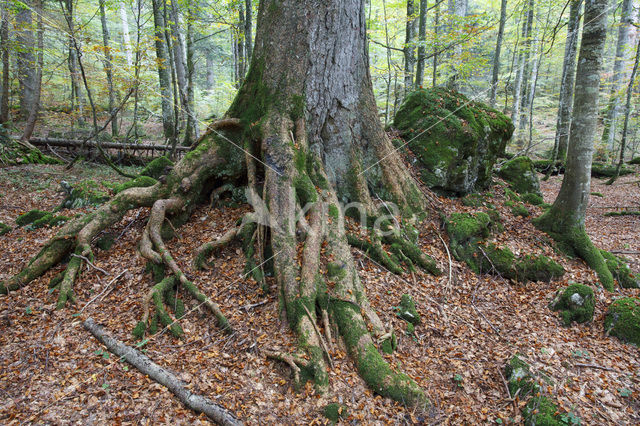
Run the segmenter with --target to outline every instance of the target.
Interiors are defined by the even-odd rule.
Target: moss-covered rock
[[[486,188],[490,184],[492,169],[498,156],[504,153],[505,147],[513,132],[514,127],[510,119],[503,114],[481,103],[471,101],[461,94],[443,88],[419,89],[408,95],[394,118],[393,126],[399,130],[403,138],[408,141],[408,147],[415,155],[419,164],[423,181],[430,187],[457,194],[465,194]]]
[[[420,314],[417,311],[413,298],[408,294],[402,295],[400,303],[397,309],[397,315],[404,320],[414,325],[414,326],[419,324],[421,320]]]
[[[544,255],[536,256],[526,255],[515,264],[517,279],[522,282],[529,281],[540,281],[549,282],[554,279],[559,278],[564,274],[565,270],[561,265]]]
[[[499,247],[493,243],[484,246],[478,245],[478,255],[468,261],[471,269],[478,273],[492,273],[497,274],[505,278],[512,279],[515,275],[514,264],[515,266],[515,256],[511,250],[507,247]]]
[[[49,212],[36,209],[33,209],[19,216],[15,220],[16,224],[20,227],[30,224],[50,214]]]
[[[542,196],[540,189],[539,181],[532,160],[528,157],[524,156],[520,156],[506,162],[496,173],[507,182],[513,190],[520,194],[532,193],[537,195]]]
[[[595,306],[595,299],[593,290],[589,286],[581,284],[573,284],[562,290],[558,291],[550,305],[550,308],[555,311],[560,311],[563,322],[567,327],[574,321],[580,323],[590,322],[593,318]]]
[[[67,194],[67,195],[63,202],[58,206],[57,210],[64,208],[71,209],[79,208],[87,206],[98,206],[109,200],[110,198],[109,194],[96,182],[92,180],[83,180],[72,186],[63,180],[60,185]]]
[[[626,297],[614,301],[609,307],[605,319],[604,326],[608,333],[619,338],[624,341],[640,346],[640,299],[635,297]]]
[[[348,410],[346,406],[342,404],[336,403],[331,403],[326,405],[323,409],[323,415],[333,423],[337,423],[340,419],[344,419],[348,417]]]
[[[0,146],[2,146],[2,150],[0,150],[0,164],[7,166],[10,165],[37,164],[63,164],[62,161],[44,154],[38,148],[32,149],[22,145],[15,140],[9,137],[4,129],[0,125]]]
[[[12,230],[13,229],[9,226],[1,222],[0,223],[0,236],[6,234]]]
[[[529,204],[537,206],[542,205],[544,201],[542,196],[538,194],[532,193],[525,193],[520,196],[521,201],[522,201]]]
[[[119,193],[127,189],[135,187],[147,187],[152,186],[157,183],[157,180],[149,176],[141,175],[136,178],[120,184],[115,184],[111,186],[115,194]]]
[[[640,277],[632,273],[628,265],[624,259],[604,250],[600,250],[608,268],[621,287],[626,288],[640,288]]]
[[[539,389],[539,386],[536,382],[531,372],[530,366],[526,362],[522,360],[519,354],[516,354],[509,360],[505,366],[505,374],[510,394],[513,398],[517,394],[522,401],[529,396],[537,393]]]
[[[530,214],[529,210],[523,205],[521,204],[515,204],[511,209],[512,215],[517,216],[528,217]]]
[[[174,163],[165,156],[160,157],[156,158],[146,165],[140,173],[141,176],[145,176],[157,179],[164,174],[166,168],[173,167]]]
[[[545,396],[536,396],[530,399],[523,410],[523,416],[525,420],[525,425],[530,426],[562,426],[567,424],[561,418],[558,406],[549,398]]]

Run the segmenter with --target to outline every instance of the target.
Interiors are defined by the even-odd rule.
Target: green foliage
[[[472,102],[463,95],[443,88],[421,89],[409,94],[396,114],[393,124],[400,131],[403,138],[409,142],[408,147],[418,158],[423,181],[431,187],[459,194],[465,194],[485,188],[489,185],[493,166],[498,156],[502,153],[513,131],[513,126],[509,118],[498,111],[478,102]]]
[[[520,194],[532,193],[541,196],[539,181],[532,161],[529,157],[524,156],[520,156],[506,162],[496,173],[507,182],[513,190]]]
[[[595,306],[595,299],[593,290],[589,286],[581,284],[573,284],[562,290],[560,290],[550,305],[550,308],[555,311],[560,311],[564,325],[570,326],[573,321],[583,323],[591,321],[593,318]]]
[[[608,309],[604,324],[605,329],[610,334],[619,338],[624,341],[640,346],[640,299],[635,297],[624,297],[612,302]]]

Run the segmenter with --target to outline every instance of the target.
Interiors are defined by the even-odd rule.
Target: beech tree
[[[606,37],[606,18],[607,0],[585,0],[583,32],[580,48],[575,85],[573,112],[565,172],[560,191],[551,208],[541,216],[535,220],[535,224],[582,258],[597,272],[602,286],[613,291],[613,278],[599,250],[594,246],[585,230],[585,215],[590,193],[591,168],[598,111],[598,92],[603,59],[603,50]]]
[[[365,25],[364,0],[301,2],[290,0],[263,0],[259,6],[254,50],[248,74],[225,118],[213,123],[194,148],[154,186],[130,188],[121,192],[97,210],[68,222],[19,273],[0,284],[2,294],[19,289],[73,253],[60,279],[58,306],[63,307],[73,296],[73,283],[85,260],[92,258],[92,240],[97,234],[119,221],[128,210],[143,206],[152,207],[140,244],[140,253],[152,263],[171,272],[168,281],[163,280],[165,288],[177,282],[214,314],[220,327],[228,331],[234,326],[225,319],[222,308],[206,296],[190,281],[166,247],[160,230],[168,217],[174,225],[186,221],[199,201],[224,187],[246,187],[253,206],[261,193],[270,213],[267,221],[255,220],[263,212],[251,212],[238,227],[230,229],[226,235],[202,247],[199,259],[236,237],[244,237],[247,256],[259,266],[271,261],[283,314],[291,328],[297,333],[304,358],[291,354],[273,354],[303,372],[297,379],[311,378],[320,392],[328,389],[328,374],[324,354],[332,336],[322,337],[315,323],[323,319],[326,331],[334,324],[360,376],[375,392],[406,404],[422,406],[428,404],[424,390],[409,376],[392,370],[378,351],[376,343],[394,340],[368,301],[349,247],[363,242],[346,233],[341,203],[358,202],[366,215],[362,225],[386,231],[379,234],[371,230],[371,244],[380,247],[380,237],[397,245],[405,257],[437,274],[435,263],[415,245],[401,236],[402,231],[386,214],[389,202],[394,202],[407,220],[428,211],[427,201],[383,130],[378,117],[369,71]],[[145,298],[147,305],[160,288],[155,286]],[[147,324],[142,320],[137,331],[143,333]]]

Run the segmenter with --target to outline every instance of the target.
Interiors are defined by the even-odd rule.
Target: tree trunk
[[[640,55],[640,36],[636,43],[636,47],[634,64],[630,78],[627,87],[626,99],[623,128],[620,146],[619,160],[616,169],[615,173],[607,183],[609,185],[613,184],[619,175],[624,162],[624,156],[628,134],[629,121],[631,109],[631,102],[634,84],[637,74]]]
[[[245,58],[246,64],[250,64],[252,55],[253,47],[252,25],[253,17],[253,7],[252,0],[245,0],[245,23],[244,30]]]
[[[520,45],[518,49],[516,74],[513,91],[513,104],[511,112],[511,119],[516,127],[517,129],[518,120],[520,116],[521,100],[522,96],[523,78],[525,72],[526,60],[526,41],[528,37],[528,19],[529,15],[527,10],[523,10],[523,14],[526,19],[523,19],[522,25]]]
[[[9,120],[9,89],[10,83],[9,74],[10,68],[9,45],[9,17],[8,6],[6,2],[4,2],[1,9],[0,36],[0,48],[2,56],[3,73],[2,76],[2,85],[0,95],[0,125],[5,125]]]
[[[578,45],[578,39],[580,27],[580,13],[582,6],[582,0],[574,0],[571,2],[567,33],[563,65],[557,121],[553,156],[552,161],[553,165],[557,159],[564,162],[568,145],[572,111],[574,87],[576,54]]]
[[[43,13],[43,9],[42,0],[34,0],[34,11],[37,16],[37,57],[35,85],[35,90],[31,112],[30,110],[21,139],[24,142],[28,142],[34,130],[40,108],[41,96],[41,87],[44,64],[44,28],[42,15]]]
[[[427,7],[427,0],[420,0],[419,28],[418,33],[418,59],[416,72],[415,87],[416,89],[422,87],[423,83],[425,66],[426,48],[426,29]]]
[[[185,135],[183,145],[187,146],[191,146],[194,140],[199,138],[198,120],[197,120],[195,108],[194,87],[194,80],[195,68],[193,58],[194,53],[193,32],[192,23],[193,19],[191,7],[189,6],[187,10],[186,54],[187,88],[186,104],[187,112],[187,126],[185,130]]]
[[[244,9],[242,4],[238,4],[238,23],[235,34],[236,49],[237,55],[236,57],[237,61],[237,69],[236,86],[239,88],[243,83],[246,72],[246,68],[244,51],[245,47],[244,38],[245,21],[244,14]]]
[[[77,115],[77,122],[79,126],[85,126],[84,111],[84,97],[81,88],[81,78],[78,61],[77,51],[74,44],[75,33],[73,0],[66,0],[66,10],[62,11],[66,16],[69,31],[68,44],[69,53],[68,58],[68,66],[70,74],[73,110]],[[62,2],[61,5],[64,9],[64,5]]]
[[[501,0],[501,8],[499,26],[496,44],[496,48],[494,53],[492,75],[490,94],[489,101],[491,108],[495,107],[497,87],[500,67],[500,57],[505,24],[506,22],[507,0]]]
[[[437,70],[438,64],[439,36],[440,28],[439,24],[440,16],[440,4],[439,2],[435,5],[434,30],[434,49],[433,53],[432,74],[432,87],[437,87]]]
[[[584,224],[586,210],[590,193],[591,168],[595,133],[598,114],[598,92],[600,84],[600,74],[602,70],[603,52],[606,36],[606,18],[607,0],[585,0],[584,26],[576,74],[573,113],[565,172],[560,191],[551,208],[535,221],[536,225],[547,232],[583,258],[598,274],[601,284],[608,290],[613,291],[613,278],[599,250],[594,247],[585,231]]]
[[[33,31],[33,24],[31,6],[31,1],[26,1],[24,5],[16,4],[17,11],[15,20],[17,29],[16,33],[17,55],[20,112],[21,116],[26,119],[33,107],[36,89],[36,59],[34,54],[35,42]]]
[[[116,105],[116,95],[113,82],[112,67],[112,58],[109,43],[110,45],[110,35],[107,23],[105,9],[105,0],[99,0],[99,7],[102,30],[104,54],[105,58],[104,61],[104,68],[107,80],[108,90],[108,108],[111,115],[111,125],[112,135],[114,138],[118,138],[119,129],[117,115],[115,111]]]
[[[378,346],[395,340],[369,303],[349,247],[364,242],[382,249],[382,240],[410,263],[440,274],[433,261],[414,244],[405,239],[395,217],[386,214],[396,203],[398,216],[409,222],[428,213],[427,201],[384,132],[378,118],[369,70],[363,0],[351,0],[301,3],[295,0],[264,0],[259,7],[255,47],[249,72],[225,118],[212,124],[191,152],[175,165],[163,181],[150,187],[126,189],[94,212],[69,222],[19,274],[0,283],[0,292],[7,293],[22,287],[73,252],[84,257],[92,256],[91,242],[98,233],[119,221],[128,210],[146,205],[152,208],[140,245],[140,254],[173,274],[154,286],[144,298],[142,319],[136,328],[136,335],[143,337],[152,307],[165,326],[178,336],[182,330],[167,315],[162,295],[179,284],[212,312],[223,330],[232,329],[219,307],[188,280],[164,244],[160,230],[168,216],[174,225],[185,222],[202,198],[209,199],[211,190],[224,191],[225,185],[247,185],[247,198],[256,211],[218,240],[205,245],[200,252],[203,256],[237,237],[243,238],[247,263],[253,273],[268,260],[272,265],[283,317],[297,334],[302,357],[278,353],[269,355],[291,364],[297,386],[311,379],[320,393],[328,389],[327,361],[330,366],[331,329],[336,330],[361,377],[377,393],[408,405],[424,407],[429,403],[423,390],[409,376],[393,371],[378,351]],[[74,256],[67,266],[59,286],[59,307],[63,307],[72,296],[72,286],[84,260]],[[367,241],[346,233],[343,202],[357,208]],[[319,331],[319,319],[323,319],[326,339]],[[264,258],[265,249],[274,254],[268,259]],[[374,203],[372,194],[382,202]],[[389,264],[396,262],[387,255]]]
[[[214,68],[215,64],[213,53],[213,49],[209,48],[205,49],[206,65],[206,86],[207,84],[206,91],[213,91],[215,83],[215,72]]]
[[[521,74],[521,85],[519,99],[520,105],[517,107],[520,113],[516,118],[516,122],[514,122],[516,129],[515,133],[518,143],[522,143],[522,132],[526,122],[526,109],[528,108],[529,90],[529,81],[533,68],[531,63],[531,59],[533,42],[533,24],[535,0],[529,0],[527,12],[527,18],[525,22],[526,28],[523,49],[523,58]]]
[[[455,34],[454,38],[459,38],[460,28],[463,24],[462,18],[466,17],[468,5],[468,0],[449,0],[449,14],[455,17],[455,23],[453,27],[450,27],[450,32]],[[453,49],[453,54],[449,57],[451,73],[448,77],[449,81],[449,87],[457,91],[459,90],[459,83],[458,68],[454,61],[460,60],[462,50],[462,46],[460,43],[456,43]]]
[[[124,49],[127,64],[130,68],[133,64],[133,54],[132,56],[129,28],[126,6],[124,2],[119,4],[119,11],[122,29],[123,43],[123,51]]]
[[[615,54],[611,83],[609,100],[604,120],[604,125],[602,137],[602,142],[608,149],[613,154],[616,131],[616,125],[617,119],[620,114],[621,98],[620,94],[621,84],[627,71],[625,70],[630,38],[630,33],[634,19],[633,0],[623,0]]]
[[[407,0],[407,13],[405,33],[404,57],[405,63],[404,85],[405,89],[405,94],[411,90],[413,90],[413,85],[415,66],[415,32],[417,20],[415,16],[414,0]]]
[[[172,107],[173,101],[171,90],[171,85],[170,64],[167,46],[165,40],[165,25],[162,5],[160,0],[152,0],[153,14],[155,30],[155,43],[157,62],[157,68],[161,98],[163,129],[164,137],[166,142],[174,146],[176,142],[176,138],[174,122],[178,117],[174,117],[174,112]]]

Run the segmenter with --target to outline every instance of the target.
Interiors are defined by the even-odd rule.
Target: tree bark
[[[171,90],[171,72],[169,56],[165,36],[165,25],[163,11],[163,6],[160,0],[152,0],[153,14],[155,30],[155,46],[157,61],[157,68],[161,98],[163,129],[164,137],[166,142],[173,146],[176,144],[176,138],[174,122],[178,117],[174,117],[173,102],[173,98]]]
[[[434,49],[433,53],[432,74],[432,87],[437,87],[437,76],[438,60],[439,40],[440,24],[439,26],[440,14],[440,1],[435,6],[434,29]]]
[[[621,14],[615,53],[615,57],[611,79],[610,94],[603,127],[602,142],[608,149],[613,154],[616,131],[616,125],[620,110],[621,102],[620,87],[626,73],[625,69],[628,55],[630,35],[635,13],[632,0],[622,0]]]
[[[41,87],[44,64],[44,28],[42,15],[43,13],[43,9],[42,0],[34,0],[34,10],[37,16],[37,57],[36,72],[33,103],[30,110],[21,139],[24,142],[28,142],[34,130],[36,121],[37,121],[41,100]]]
[[[405,63],[404,72],[405,70],[404,80],[405,94],[413,89],[413,84],[416,58],[415,57],[415,32],[417,20],[415,16],[414,0],[407,0],[407,6],[406,10],[407,15],[405,33],[404,57]]]
[[[75,35],[74,12],[74,8],[73,0],[66,0],[60,3],[66,18],[69,32],[68,43],[69,54],[68,57],[68,66],[70,74],[71,89],[72,109],[77,115],[76,119],[79,126],[85,126],[84,111],[84,96],[81,87],[81,77],[78,62],[78,52],[74,44]]]
[[[112,116],[111,121],[111,133],[114,138],[118,138],[119,129],[117,113],[115,113],[116,103],[116,89],[114,88],[112,68],[113,70],[112,57],[110,47],[110,34],[107,22],[105,8],[105,0],[99,0],[99,7],[102,30],[104,55],[104,68],[106,76],[108,89],[108,106],[109,112]]]
[[[123,47],[127,64],[130,68],[133,64],[133,57],[131,47],[131,42],[130,37],[128,20],[126,8],[126,4],[122,1],[119,5],[119,12],[122,30],[123,40]]]
[[[572,111],[574,87],[576,56],[578,45],[578,38],[580,30],[580,13],[582,6],[582,0],[571,1],[569,18],[567,28],[567,36],[566,40],[559,100],[554,148],[552,164],[555,164],[556,160],[564,162],[568,145]]]
[[[245,60],[246,64],[250,64],[252,55],[253,47],[252,25],[253,23],[253,7],[252,0],[245,0],[245,11],[244,42]]]
[[[532,46],[535,46],[533,39],[533,23],[535,4],[535,0],[529,0],[527,12],[527,18],[525,22],[526,27],[526,36],[523,41],[523,57],[521,79],[521,85],[519,99],[520,105],[517,107],[520,113],[516,118],[516,122],[514,122],[516,129],[514,133],[521,143],[522,132],[526,122],[526,110],[528,107],[529,96],[530,92],[529,81],[532,75],[533,67],[531,62],[532,50]]]
[[[0,125],[5,125],[9,120],[9,90],[10,82],[9,75],[10,67],[9,44],[9,17],[8,6],[6,2],[3,2],[0,19],[0,47],[2,58],[3,71],[2,78],[2,85],[0,95]]]
[[[35,44],[31,6],[31,1],[26,1],[24,5],[16,4],[18,9],[15,20],[17,29],[16,33],[17,55],[19,94],[20,112],[21,116],[26,119],[33,107],[36,89],[36,60],[34,52]]]
[[[598,274],[601,284],[609,290],[613,291],[613,278],[599,250],[594,247],[585,231],[584,224],[586,210],[590,193],[590,181],[593,150],[598,111],[598,93],[600,85],[600,74],[602,70],[603,52],[606,36],[606,18],[607,0],[585,0],[584,26],[576,74],[573,114],[565,173],[559,193],[551,208],[535,221],[538,226],[572,249],[590,265]]]
[[[425,66],[426,48],[426,29],[427,7],[427,0],[420,0],[419,28],[418,33],[418,57],[416,73],[415,84],[415,89],[422,87],[423,83]]]
[[[506,21],[507,4],[507,0],[502,0],[501,3],[500,20],[493,61],[492,76],[490,94],[489,101],[491,108],[495,107],[498,81],[500,66],[500,58],[505,25]]]

